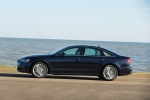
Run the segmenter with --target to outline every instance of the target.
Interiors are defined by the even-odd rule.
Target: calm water
[[[55,50],[64,46],[71,45],[77,45],[81,44],[88,45],[101,45],[101,46],[119,54],[127,56],[130,56],[132,60],[132,64],[131,65],[133,68],[134,72],[142,72],[142,71],[146,72],[150,72],[150,43],[135,43],[117,42],[112,42],[94,41],[84,41],[66,40],[60,40],[42,39],[24,39],[6,38],[0,38],[0,66],[16,66],[16,63],[17,59],[23,56],[33,54],[46,54],[51,52]]]

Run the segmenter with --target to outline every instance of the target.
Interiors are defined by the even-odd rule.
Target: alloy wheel
[[[38,63],[34,64],[32,71],[33,76],[38,77],[38,78],[45,77],[47,73],[47,66],[43,63]]]
[[[103,78],[106,80],[110,81],[116,79],[116,78],[118,74],[118,72],[116,68],[112,65],[107,65],[104,69],[102,75],[103,73]]]

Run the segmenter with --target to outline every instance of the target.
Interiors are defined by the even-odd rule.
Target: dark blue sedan
[[[132,71],[132,67],[130,67],[131,60],[130,57],[121,56],[108,50],[98,46],[97,46],[78,45],[74,46],[69,46],[65,47],[53,52],[53,53],[45,55],[36,55],[28,56],[21,58],[17,61],[17,69],[19,72],[32,73],[33,76],[36,77],[40,78],[44,77],[48,74],[61,75],[88,75],[97,76],[100,78],[110,81],[114,80],[119,75],[127,75],[131,73]]]

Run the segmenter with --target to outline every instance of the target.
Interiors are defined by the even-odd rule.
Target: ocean
[[[5,66],[16,67],[16,62],[18,58],[28,55],[37,54],[46,54],[50,53],[55,50],[56,50],[65,46],[74,45],[95,45],[95,46],[99,45],[118,54],[131,57],[132,62],[131,65],[133,68],[133,72],[150,72],[150,43],[142,43],[124,42],[115,42],[97,41],[91,41],[73,40],[66,40],[48,39],[32,39],[14,38],[0,38],[0,66]]]

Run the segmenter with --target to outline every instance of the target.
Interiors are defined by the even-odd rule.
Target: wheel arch
[[[44,63],[46,66],[48,70],[48,71],[47,75],[49,73],[49,69],[48,64],[44,61],[36,61],[33,63],[32,64],[30,68],[29,73],[32,73],[32,69],[34,64],[39,63]]]
[[[120,74],[120,72],[118,66],[114,64],[110,63],[109,64],[105,64],[100,71],[100,75],[102,75],[102,72],[106,66],[111,65],[112,65],[117,69],[118,73],[119,76]]]

